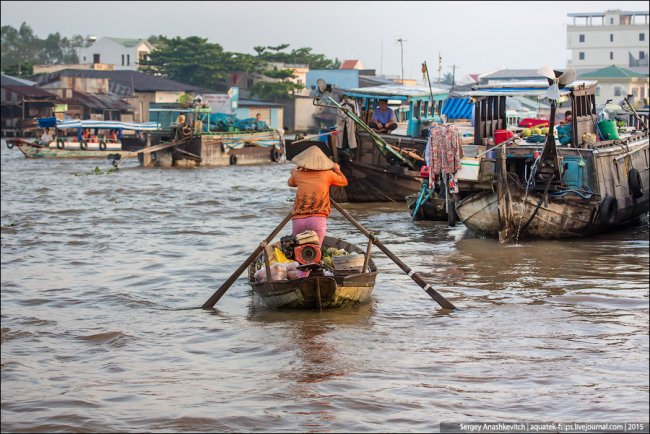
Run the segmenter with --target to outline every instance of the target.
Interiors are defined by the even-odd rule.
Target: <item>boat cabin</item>
[[[343,94],[355,99],[358,103],[361,111],[361,118],[367,125],[370,121],[373,111],[376,110],[380,99],[388,99],[388,104],[395,112],[398,123],[398,127],[392,134],[413,137],[426,137],[430,125],[435,121],[439,121],[443,101],[450,95],[446,90],[416,86],[405,86],[396,84],[347,89]]]
[[[498,131],[513,129],[511,114],[507,109],[507,97],[525,97],[535,99],[545,99],[547,90],[549,86],[548,81],[526,81],[474,86],[472,91],[466,94],[475,100],[474,135],[474,145],[487,145],[492,141],[498,145],[499,137]],[[561,135],[566,138],[566,143],[572,143],[580,146],[584,145],[583,137],[585,133],[596,134],[596,110],[595,97],[596,81],[575,81],[559,91],[562,98],[558,103],[559,108],[568,106],[573,114],[570,127],[560,128],[558,132],[569,133]],[[548,123],[548,119],[544,120]]]
[[[604,188],[598,185],[599,181],[596,175],[596,154],[604,154],[604,149],[615,147],[621,143],[633,144],[644,136],[633,126],[617,127],[614,120],[603,120],[601,114],[597,112],[595,100],[596,81],[575,81],[559,91],[558,109],[571,110],[572,115],[568,123],[562,115],[553,120],[555,143],[561,163],[559,186],[550,188],[569,188],[587,195]],[[532,128],[533,134],[528,135],[522,130],[507,129],[506,99],[515,96],[521,96],[544,99],[549,85],[547,81],[539,82],[511,82],[500,84],[475,86],[467,95],[475,99],[475,144],[487,145],[488,149],[494,145],[494,152],[489,152],[483,157],[498,162],[502,151],[507,153],[507,170],[512,174],[516,174],[522,184],[533,190],[544,190],[545,186],[533,180],[530,173],[536,169],[537,160],[544,147],[547,136],[548,128],[542,128],[535,133],[536,128]],[[622,172],[615,161],[612,170],[618,173]],[[547,118],[538,120],[548,126],[552,120]],[[496,164],[496,171],[500,171],[500,164]]]
[[[129,131],[135,133],[135,140],[145,143],[141,133],[145,131],[154,131],[159,129],[159,124],[155,122],[137,123],[131,122],[88,120],[61,120],[54,118],[41,118],[37,120],[40,128],[52,128],[56,133],[52,141],[48,144],[41,144],[50,148],[73,150],[121,150],[125,139],[124,132]]]

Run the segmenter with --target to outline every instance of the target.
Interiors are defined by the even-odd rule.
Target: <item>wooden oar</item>
[[[203,309],[209,309],[213,307],[242,273],[250,264],[265,248],[268,244],[290,220],[292,215],[290,213],[274,230],[256,249],[232,275],[222,285],[202,306]]]
[[[330,198],[330,203],[345,217],[361,232],[366,236],[383,252],[394,262],[414,281],[442,307],[446,309],[454,310],[456,307],[428,284],[398,258],[388,249],[374,236],[360,224],[345,210],[335,201]]]

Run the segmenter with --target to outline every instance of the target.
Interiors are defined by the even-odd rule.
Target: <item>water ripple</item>
[[[199,308],[291,210],[294,192],[286,184],[291,165],[245,166],[183,170],[143,169],[127,160],[116,174],[75,176],[109,164],[105,161],[28,160],[2,146],[1,183],[2,431],[11,432],[170,432],[436,432],[441,421],[648,420],[649,288],[648,221],[612,234],[564,242],[538,241],[503,247],[494,240],[471,238],[462,225],[452,228],[438,222],[412,222],[402,203],[344,205],[365,228],[378,231],[383,244],[460,309],[444,311],[378,248],[372,253],[380,271],[370,304],[321,313],[266,310],[252,299],[245,272],[235,281],[212,311]],[[328,221],[328,232],[365,247],[367,239],[335,211]],[[37,188],[24,189],[26,178]]]

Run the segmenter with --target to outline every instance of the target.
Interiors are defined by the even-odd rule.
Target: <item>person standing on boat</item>
[[[46,127],[40,139],[40,143],[44,145],[48,144],[53,141],[53,138],[51,134],[50,133],[50,129]]]
[[[306,150],[295,156],[292,160],[298,167],[292,170],[288,183],[289,187],[297,187],[296,195],[292,212],[292,235],[296,235],[307,230],[314,230],[318,235],[321,247],[326,233],[326,223],[331,210],[329,191],[331,186],[347,186],[348,180],[340,170],[340,166],[331,160],[316,146],[312,146]]]
[[[375,110],[370,122],[369,125],[376,133],[389,133],[397,128],[397,120],[394,111],[388,107],[388,99],[380,99],[378,102],[379,108]]]
[[[348,116],[344,110],[339,109],[337,112],[336,148],[343,151],[345,142],[347,141],[348,146],[351,151],[357,149],[356,134],[356,125],[352,118]],[[347,96],[343,96],[340,104],[354,114],[358,116],[359,115],[356,104],[353,100],[349,99]]]

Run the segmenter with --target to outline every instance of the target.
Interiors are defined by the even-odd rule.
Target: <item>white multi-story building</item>
[[[95,41],[91,46],[79,49],[79,64],[113,64],[115,70],[138,70],[141,61],[146,58],[155,47],[145,39],[134,39],[107,37],[103,37]]]
[[[613,65],[629,68],[638,72],[648,72],[649,11],[631,11],[609,10],[604,12],[594,13],[569,13],[568,17],[573,19],[572,24],[567,25],[567,48],[573,52],[569,64],[577,70],[593,70]]]

